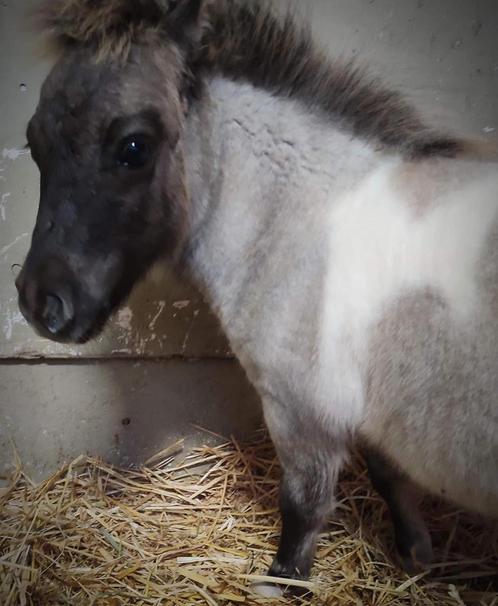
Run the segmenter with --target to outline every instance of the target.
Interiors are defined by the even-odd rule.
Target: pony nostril
[[[59,333],[67,326],[71,319],[67,312],[67,309],[62,299],[57,295],[49,293],[45,295],[44,304],[42,314],[42,320],[44,325],[50,333],[54,334],[54,335]]]

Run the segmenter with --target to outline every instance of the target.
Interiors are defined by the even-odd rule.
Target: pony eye
[[[121,144],[116,158],[118,165],[126,168],[135,169],[142,168],[148,161],[150,154],[150,146],[146,138],[141,135],[132,135],[123,140]]]

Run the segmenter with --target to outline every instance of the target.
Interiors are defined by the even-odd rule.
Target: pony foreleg
[[[334,492],[338,474],[344,461],[346,449],[346,440],[344,435],[332,436],[314,421],[272,400],[263,402],[265,418],[279,458],[282,469],[282,478],[280,492],[280,507],[282,522],[282,530],[277,555],[269,571],[269,575],[287,578],[307,578],[310,573],[316,548],[317,539],[334,504]]]

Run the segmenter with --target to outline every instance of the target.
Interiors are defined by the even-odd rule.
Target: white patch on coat
[[[358,421],[363,410],[365,357],[370,329],[379,318],[385,305],[410,291],[427,288],[439,294],[450,307],[456,321],[465,321],[472,317],[479,303],[476,266],[498,210],[498,180],[492,172],[484,181],[472,181],[457,191],[450,192],[431,210],[416,219],[408,201],[405,205],[400,188],[392,188],[400,162],[392,162],[379,169],[354,191],[343,196],[333,209],[330,219],[330,262],[326,285],[320,362],[323,387],[328,394],[335,418],[341,408],[332,403],[343,403],[343,414]]]

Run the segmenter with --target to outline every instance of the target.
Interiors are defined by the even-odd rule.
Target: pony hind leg
[[[365,452],[370,479],[373,486],[383,498],[389,509],[394,528],[397,551],[404,569],[408,572],[413,573],[425,568],[431,563],[433,557],[431,539],[429,533],[418,508],[419,496],[414,486],[408,478],[394,467],[384,456],[373,450],[369,449]]]
[[[334,504],[334,492],[338,475],[345,457],[347,441],[343,435],[339,436],[335,440],[321,428],[308,420],[299,419],[284,407],[274,403],[264,402],[265,418],[279,458],[282,470],[282,477],[280,489],[280,509],[282,524],[281,536],[277,553],[268,575],[284,578],[305,579],[309,577],[316,549],[318,537]]]

